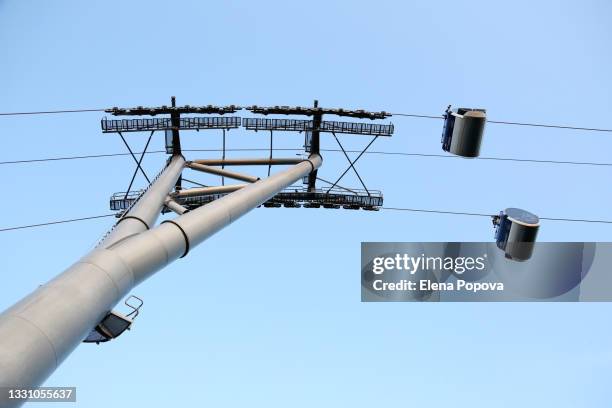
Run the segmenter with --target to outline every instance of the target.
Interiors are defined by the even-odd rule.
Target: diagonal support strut
[[[374,138],[362,151],[357,157],[355,160],[352,161],[348,160],[351,164],[342,174],[333,184],[327,191],[327,193],[329,193],[333,187],[337,185],[337,184],[351,168],[363,155],[372,144],[377,140],[379,136],[378,135],[374,137]]]
[[[152,131],[148,139],[142,152],[139,160],[138,160],[136,169],[135,169],[124,198],[127,199],[128,195],[130,191],[136,176],[140,167],[141,170],[141,164],[150,142],[154,133],[154,131]]]
[[[366,186],[361,177],[354,166],[354,165],[335,133],[336,132],[332,132],[332,134],[347,160],[349,162],[350,168],[352,168],[366,192],[369,197],[370,193]]]
[[[138,160],[125,139],[121,132],[118,132],[121,138],[135,162],[137,166],[137,169],[141,169],[140,170],[149,184],[152,182],[150,180],[142,168],[139,161]]]

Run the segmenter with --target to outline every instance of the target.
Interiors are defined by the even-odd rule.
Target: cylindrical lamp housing
[[[481,109],[459,108],[456,112],[448,111],[445,115],[445,121],[442,139],[442,146],[443,150],[462,157],[471,158],[479,156],[480,149],[486,121],[486,109]]]
[[[508,208],[501,212],[497,223],[497,227],[495,237],[497,246],[505,252],[506,258],[518,261],[523,261],[527,260],[531,257],[539,228],[539,217],[527,211],[516,208]]]

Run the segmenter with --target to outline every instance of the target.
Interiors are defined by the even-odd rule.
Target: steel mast
[[[0,315],[0,408],[18,406],[24,401],[8,400],[7,388],[31,389],[40,385],[82,341],[95,342],[106,341],[121,334],[129,325],[114,333],[105,331],[105,322],[124,324],[131,321],[110,310],[137,285],[174,260],[187,255],[190,250],[255,207],[319,208],[376,210],[382,206],[383,194],[366,188],[353,165],[379,136],[392,136],[393,125],[369,124],[321,120],[324,114],[374,120],[389,117],[389,113],[320,108],[316,102],[314,107],[247,107],[253,114],[307,115],[313,120],[241,118],[233,116],[223,117],[243,108],[235,106],[177,106],[173,96],[171,106],[107,109],[114,116],[154,116],[146,119],[101,120],[102,133],[118,133],[137,165],[127,191],[111,196],[111,209],[123,211],[114,227],[103,237],[95,248],[62,273],[27,296]],[[268,159],[253,158],[225,159],[225,132],[242,126],[246,129],[270,131],[270,155]],[[223,158],[188,161],[182,155],[179,130],[223,129]],[[317,171],[323,162],[319,152],[319,137],[320,133],[331,133],[349,161],[349,166],[337,180],[326,190],[316,190]],[[272,153],[272,131],[290,131],[305,132],[305,148],[309,158],[273,158]],[[165,132],[166,151],[170,156],[161,172],[150,181],[140,165],[155,131]],[[240,181],[240,184],[182,188],[182,173],[185,168]],[[350,159],[335,133],[375,136],[356,158]],[[151,132],[140,158],[135,157],[122,132]],[[246,166],[261,165],[268,167],[268,175],[265,179],[225,169],[225,166]],[[364,190],[348,189],[337,184],[351,168],[364,186]],[[135,195],[129,192],[139,170],[149,182],[147,189]],[[174,211],[179,216],[153,227],[160,213]],[[272,165],[292,165],[288,169],[269,176]],[[300,180],[308,184],[305,190],[292,185]],[[182,116],[190,114],[217,114],[222,116]],[[138,314],[138,307],[134,307],[134,317]],[[98,341],[97,335],[108,337]],[[159,118],[155,115],[170,115]]]
[[[178,178],[185,162],[179,155],[173,157],[168,165],[134,208],[126,213],[113,232],[96,248],[55,278],[42,286],[0,315],[0,387],[31,388],[39,386],[82,341],[85,337],[132,288],[177,258],[185,256],[189,250],[229,224],[321,166],[322,158],[316,154],[286,170],[251,184],[218,200],[165,222],[152,229],[149,224],[158,216],[152,210],[160,208],[167,194]],[[0,407],[12,407],[13,402],[0,400]]]

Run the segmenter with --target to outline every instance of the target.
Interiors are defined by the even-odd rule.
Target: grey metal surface
[[[182,156],[177,155],[172,157],[171,161],[159,176],[150,186],[139,200],[135,203],[133,207],[126,212],[113,229],[104,239],[99,245],[107,247],[121,240],[146,230],[154,225],[160,213],[168,194],[173,188],[181,174],[186,162]]]
[[[321,156],[314,155],[307,160],[270,177],[247,186],[212,203],[180,216],[147,231],[135,233],[137,227],[122,229],[123,238],[119,238],[119,234],[114,235],[112,244],[107,240],[51,281],[43,285],[0,315],[0,387],[32,388],[40,385],[81,342],[96,324],[135,286],[215,233],[320,166],[322,162]],[[158,216],[152,214],[151,208],[156,208],[158,212],[166,197],[167,191],[158,202],[158,194],[143,196],[139,214],[151,221]],[[172,163],[160,178],[159,191],[162,185],[174,179],[175,170],[182,167],[184,161],[174,158]],[[19,402],[5,400],[0,402],[2,408],[20,406]]]
[[[175,197],[189,197],[205,195],[217,194],[224,193],[228,193],[236,191],[248,185],[246,184],[239,184],[235,185],[216,186],[206,187],[200,187],[196,188],[184,189],[172,194]]]
[[[516,208],[506,208],[504,212],[505,212],[510,219],[519,223],[526,224],[532,226],[539,225],[539,217],[532,213],[522,209]]]
[[[539,219],[536,215],[524,210],[516,208],[507,208],[504,212],[506,216],[502,216],[499,232],[496,237],[497,246],[504,251],[507,258],[519,261],[529,260],[532,255],[539,228]]]
[[[274,158],[270,159],[252,158],[236,158],[234,159],[215,159],[193,160],[192,163],[195,163],[213,166],[222,165],[232,165],[236,166],[247,165],[287,165],[300,163],[304,159],[298,158]]]
[[[191,162],[186,165],[191,169],[207,173],[226,177],[242,181],[251,182],[255,182],[259,180],[259,177],[252,176],[218,168],[197,163]]]
[[[186,252],[251,210],[269,199],[288,186],[299,180],[321,165],[322,161],[321,156],[313,155],[309,159],[286,170],[259,181],[174,219],[171,223],[163,223],[159,226],[149,231],[142,233],[111,248],[126,264],[131,266],[135,285],[139,283],[172,261],[182,256]]]
[[[479,155],[483,135],[486,122],[486,115],[483,111],[467,111],[463,116],[453,113],[456,117],[450,147],[450,152],[456,155],[469,158],[478,157]]]
[[[179,215],[181,215],[188,211],[190,211],[189,210],[174,200],[169,196],[170,197],[167,197],[164,203],[167,208],[168,208],[174,212]]]

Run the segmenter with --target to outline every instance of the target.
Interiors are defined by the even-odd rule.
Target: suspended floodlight
[[[495,236],[497,247],[504,251],[506,258],[518,261],[523,261],[527,260],[531,257],[539,227],[539,217],[525,210],[514,208],[508,208],[493,218],[493,223],[496,228]]]
[[[486,109],[459,108],[455,111],[451,111],[449,106],[444,114],[445,120],[442,138],[442,146],[443,150],[459,156],[470,158],[478,157],[479,153],[486,120]]]

